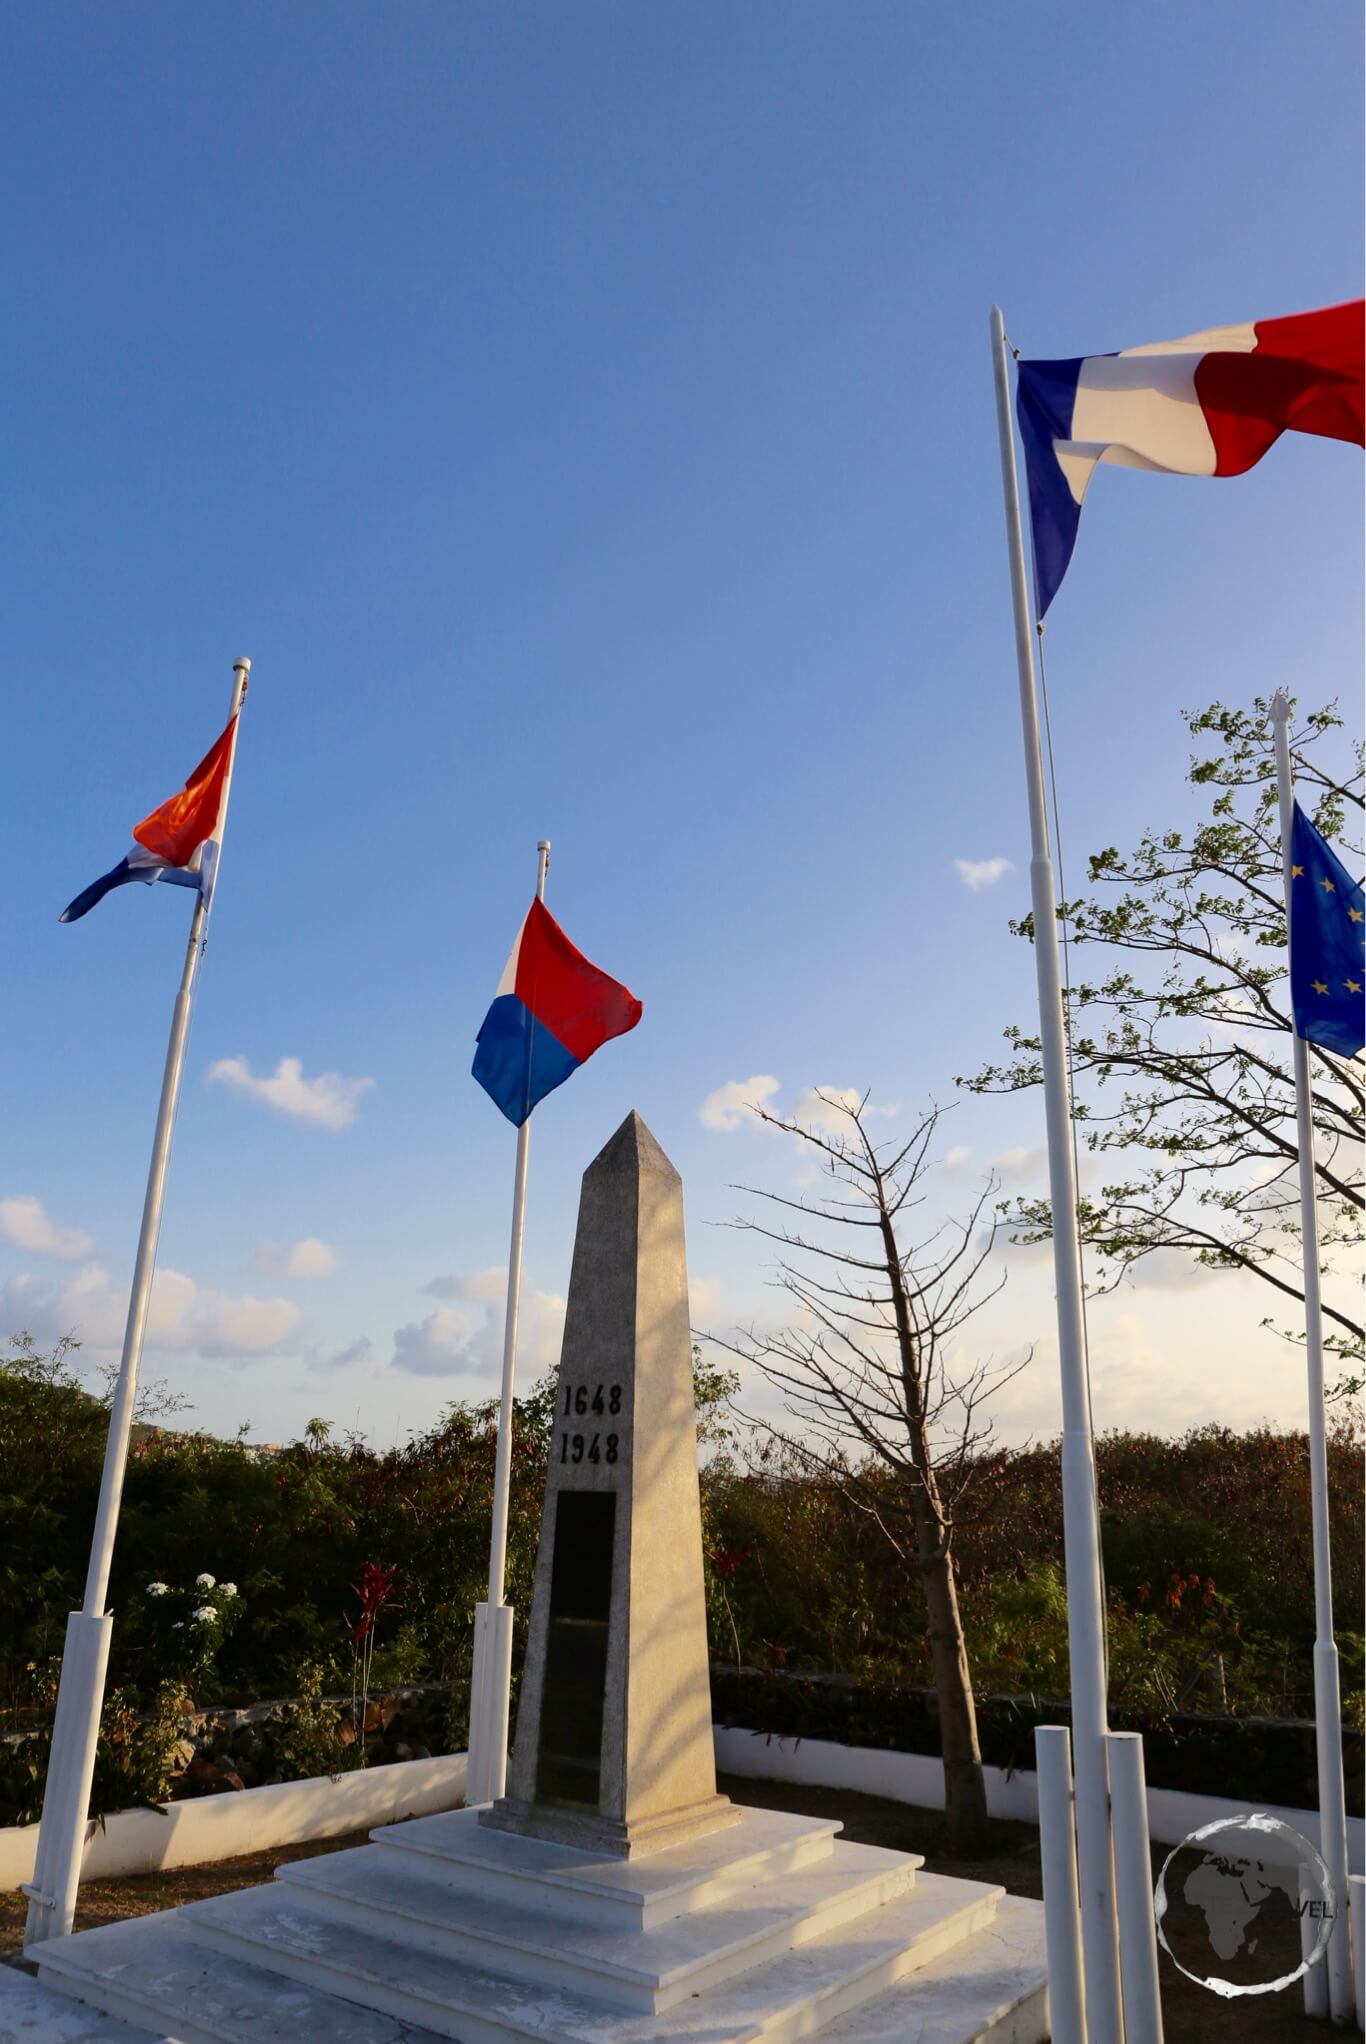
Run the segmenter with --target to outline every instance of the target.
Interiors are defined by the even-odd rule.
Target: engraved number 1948
[[[604,1437],[595,1432],[590,1438],[581,1433],[560,1435],[561,1462],[577,1464],[585,1460],[595,1464],[605,1460],[608,1464],[616,1464],[619,1452],[619,1435],[613,1431]]]

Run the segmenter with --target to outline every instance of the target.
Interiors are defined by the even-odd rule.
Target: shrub
[[[317,1662],[304,1664],[296,1671],[295,1686],[299,1701],[287,1707],[274,1739],[276,1774],[281,1781],[302,1780],[356,1770],[361,1760],[355,1727],[322,1698],[323,1670]]]
[[[192,1705],[191,1697],[176,1683],[172,1680],[158,1685],[151,1716],[139,1713],[137,1693],[122,1687],[107,1694],[101,1722],[90,1809],[95,1816],[133,1808],[156,1808],[170,1799],[172,1774],[183,1734],[184,1720]]]

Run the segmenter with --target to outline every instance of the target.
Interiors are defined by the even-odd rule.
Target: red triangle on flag
[[[202,843],[211,835],[217,824],[234,740],[237,719],[235,715],[205,757],[194,770],[183,787],[135,826],[132,833],[135,840],[168,864],[179,867],[187,865]]]

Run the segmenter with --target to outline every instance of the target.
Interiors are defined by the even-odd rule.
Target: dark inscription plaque
[[[579,1492],[563,1488],[557,1499],[548,1630],[537,1773],[537,1799],[597,1808],[599,1802],[601,1751],[617,1495],[612,1491]]]

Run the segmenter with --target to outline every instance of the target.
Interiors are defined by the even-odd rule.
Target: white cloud
[[[859,1088],[826,1085],[807,1089],[798,1095],[792,1109],[792,1118],[806,1125],[846,1136],[852,1130],[849,1118],[842,1108],[856,1109],[864,1097]],[[863,1110],[865,1119],[894,1116],[899,1110],[895,1104],[879,1105],[870,1101]]]
[[[273,1241],[263,1242],[253,1256],[252,1269],[261,1274],[294,1279],[321,1278],[335,1274],[342,1265],[338,1250],[317,1238],[303,1238],[287,1248]]]
[[[441,1305],[423,1319],[395,1330],[392,1368],[420,1375],[497,1375],[502,1365],[505,1271],[496,1268],[467,1275],[438,1278],[425,1288],[429,1295],[461,1299],[483,1309],[481,1314],[450,1303]],[[558,1362],[566,1301],[555,1295],[524,1288],[519,1309],[517,1352],[519,1376],[524,1383],[552,1368]]]
[[[792,1108],[792,1118],[801,1123],[833,1133],[848,1134],[851,1126],[847,1115],[842,1111],[842,1107],[857,1108],[861,1095],[856,1088],[823,1087],[809,1088],[798,1094]]]
[[[704,1127],[715,1130],[732,1131],[748,1120],[750,1107],[766,1104],[779,1090],[779,1081],[771,1075],[757,1074],[745,1080],[728,1082],[706,1096],[699,1111],[699,1119]]]
[[[1046,1147],[1014,1146],[1003,1151],[991,1159],[989,1168],[1003,1184],[1034,1176],[1047,1170],[1048,1156]]]
[[[1090,1343],[1092,1388],[1098,1428],[1121,1426],[1174,1435],[1185,1428],[1215,1419],[1234,1427],[1255,1426],[1275,1414],[1278,1406],[1293,1411],[1299,1385],[1294,1372],[1250,1367],[1247,1352],[1234,1361],[1227,1355],[1202,1355],[1194,1343],[1186,1353],[1174,1353],[1162,1336],[1168,1331],[1135,1314],[1114,1314]]]
[[[94,1247],[94,1238],[84,1230],[60,1225],[51,1219],[39,1198],[33,1194],[0,1199],[0,1235],[29,1253],[67,1261],[76,1261],[89,1256]]]
[[[293,1346],[303,1316],[291,1300],[201,1291],[192,1278],[165,1266],[154,1277],[144,1340],[148,1351],[225,1358],[249,1358]],[[128,1284],[113,1281],[101,1265],[90,1262],[59,1287],[25,1273],[9,1281],[0,1292],[0,1299],[12,1325],[26,1325],[42,1345],[70,1332],[96,1358],[121,1348],[128,1304]]]
[[[1229,1274],[1200,1264],[1195,1256],[1185,1251],[1174,1249],[1159,1249],[1130,1266],[1126,1282],[1134,1287],[1170,1292],[1185,1291],[1201,1288],[1216,1281],[1226,1285]]]
[[[975,1244],[983,1250],[994,1248],[1002,1257],[1012,1275],[1034,1271],[1052,1271],[1054,1254],[1051,1236],[1035,1241],[1026,1241],[1013,1232],[1014,1225],[1007,1214],[994,1224],[989,1223],[978,1231]]]
[[[1047,1147],[1043,1144],[1035,1146],[1014,1145],[991,1157],[987,1166],[1006,1190],[1035,1186],[1040,1192],[1046,1189],[1049,1163]],[[1105,1156],[1093,1152],[1083,1145],[1077,1157],[1079,1187],[1083,1193],[1093,1192],[1103,1183],[1111,1166]]]
[[[475,1373],[480,1367],[469,1351],[470,1324],[467,1317],[451,1306],[440,1306],[420,1321],[395,1329],[392,1367],[412,1374],[438,1376]]]
[[[943,1158],[941,1168],[950,1172],[957,1172],[966,1168],[972,1160],[974,1150],[969,1146],[960,1144],[951,1146]]]
[[[857,1109],[864,1096],[860,1088],[824,1085],[806,1089],[797,1095],[791,1109],[791,1120],[831,1136],[847,1138],[855,1135],[850,1118],[842,1109]],[[864,1122],[893,1117],[900,1111],[896,1103],[882,1105],[869,1100],[862,1110]],[[809,1171],[801,1173],[802,1182],[816,1182],[822,1175],[819,1166],[812,1164]],[[795,1139],[799,1152],[807,1156],[811,1154],[799,1135]]]
[[[277,1351],[288,1343],[300,1325],[300,1309],[294,1302],[281,1298],[262,1299],[244,1295],[235,1296],[207,1293],[200,1295],[184,1323],[185,1345],[203,1355],[214,1357],[249,1357]]]
[[[98,1352],[118,1349],[122,1343],[128,1303],[128,1286],[113,1284],[103,1266],[92,1261],[59,1285],[26,1272],[15,1276],[3,1288],[2,1296],[11,1322],[27,1326],[41,1345],[70,1333],[86,1347]],[[168,1347],[197,1292],[192,1279],[164,1266],[154,1276],[144,1340],[149,1348]]]
[[[373,1357],[375,1350],[373,1341],[368,1337],[362,1336],[342,1349],[335,1352],[325,1360],[324,1368],[339,1370],[367,1362]]]
[[[718,1281],[691,1275],[689,1279],[689,1309],[691,1322],[695,1325],[714,1318],[719,1314],[722,1295],[721,1287]]]
[[[980,891],[993,885],[1006,873],[1013,870],[1012,861],[998,856],[980,860],[954,859],[954,866],[965,886],[972,891]]]
[[[346,1078],[333,1071],[310,1079],[303,1076],[301,1060],[291,1057],[282,1058],[271,1076],[253,1074],[244,1055],[217,1060],[208,1071],[209,1083],[220,1083],[261,1102],[284,1115],[333,1129],[345,1128],[354,1120],[359,1099],[375,1083],[371,1077]]]
[[[435,1278],[423,1288],[425,1294],[439,1298],[491,1302],[501,1301],[506,1297],[507,1267],[499,1265],[469,1274],[448,1274]]]

